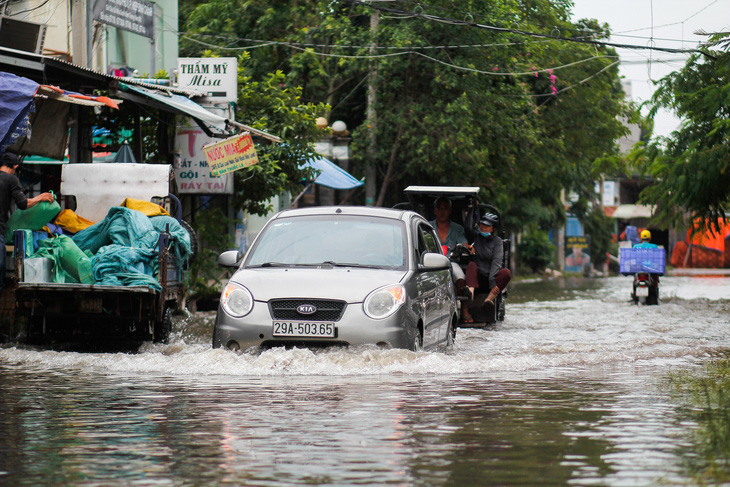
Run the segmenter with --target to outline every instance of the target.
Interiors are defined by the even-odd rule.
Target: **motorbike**
[[[658,305],[659,285],[659,279],[657,275],[645,272],[637,272],[634,276],[633,285],[633,289],[631,297],[635,304]]]

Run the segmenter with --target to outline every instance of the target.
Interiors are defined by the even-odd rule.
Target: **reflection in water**
[[[3,420],[0,454],[4,480],[13,485],[35,485],[51,478],[62,485],[80,485],[89,480],[151,483],[167,479],[207,485],[287,485],[295,483],[385,485],[531,485],[538,479],[549,479],[548,484],[619,484],[630,478],[633,485],[682,480],[675,458],[681,443],[677,439],[673,407],[643,379],[633,377],[630,371],[588,378],[571,376],[494,382],[481,377],[397,378],[350,377],[329,379],[296,377],[272,378],[187,378],[96,376],[92,374],[33,374],[5,369],[0,371]]]
[[[346,350],[274,350],[239,354],[210,348],[211,313],[176,324],[173,344],[144,346],[138,354],[87,354],[50,352],[11,347],[0,349],[0,484],[15,485],[239,485],[274,486],[307,484],[328,485],[684,485],[694,480],[681,457],[697,447],[687,440],[697,423],[660,383],[670,369],[686,369],[728,345],[725,331],[728,303],[714,284],[692,290],[698,297],[683,300],[685,281],[664,279],[668,300],[657,308],[628,305],[629,281],[619,278],[590,281],[582,288],[578,280],[514,286],[505,322],[489,330],[459,330],[455,349],[444,353],[411,352],[364,347]]]
[[[700,370],[684,370],[672,374],[667,382],[671,389],[677,392],[676,400],[688,406],[681,411],[681,417],[686,421],[697,422],[698,428],[686,433],[692,443],[685,448],[684,460],[699,484],[727,484],[730,480],[730,392],[730,358],[726,352],[723,356],[708,363]]]

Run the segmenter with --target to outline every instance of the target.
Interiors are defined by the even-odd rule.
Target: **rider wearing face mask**
[[[499,217],[491,213],[487,213],[481,217],[478,226],[478,231],[473,244],[470,248],[470,252],[474,257],[467,267],[466,272],[466,283],[472,292],[477,287],[489,291],[488,301],[493,301],[501,291],[505,289],[511,278],[510,270],[502,267],[503,256],[504,252],[502,239],[494,234],[494,229]]]

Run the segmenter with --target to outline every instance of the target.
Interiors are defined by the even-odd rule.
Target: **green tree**
[[[658,205],[658,219],[667,224],[683,224],[687,215],[691,221],[699,221],[699,228],[717,228],[718,220],[726,216],[726,209],[730,203],[730,146],[727,142],[730,138],[730,54],[727,49],[730,38],[725,34],[712,36],[702,53],[693,54],[682,69],[676,71],[659,81],[653,100],[652,115],[660,108],[667,108],[683,120],[683,125],[667,137],[658,139],[648,144],[640,154],[648,160],[648,172],[655,180],[655,184],[642,191],[642,200]]]
[[[262,81],[255,81],[246,72],[246,59],[243,55],[239,62],[239,94],[236,109],[236,118],[255,128],[277,135],[283,139],[283,144],[263,144],[257,145],[258,164],[247,169],[236,171],[234,183],[235,194],[234,203],[235,209],[244,209],[252,213],[263,215],[270,210],[265,203],[268,199],[284,192],[299,192],[302,188],[302,181],[312,177],[312,170],[302,168],[300,164],[314,156],[312,142],[322,136],[314,121],[327,109],[324,104],[301,103],[301,89],[287,87],[284,83],[284,75],[281,71],[266,75]]]
[[[330,105],[329,120],[344,119],[353,130],[353,173],[360,178],[371,163],[377,170],[378,204],[388,206],[402,200],[401,189],[410,184],[477,185],[483,188],[481,197],[502,209],[511,228],[520,229],[524,216],[537,217],[545,228],[565,217],[560,195],[564,188],[584,195],[593,190],[597,158],[607,162],[617,153],[616,140],[625,130],[618,117],[632,117],[618,81],[617,58],[613,49],[564,39],[607,38],[609,29],[592,21],[571,22],[570,1],[526,0],[465,0],[457,4],[446,0],[435,0],[427,5],[408,0],[386,5],[391,11],[383,12],[376,32],[371,29],[372,8],[360,4],[313,0],[266,1],[260,0],[212,0],[193,9],[186,24],[182,51],[192,56],[205,46],[220,55],[247,50],[247,72],[253,81],[278,68],[286,75],[286,87],[302,86],[302,101]],[[366,89],[373,69],[376,73],[376,120],[367,120]]]

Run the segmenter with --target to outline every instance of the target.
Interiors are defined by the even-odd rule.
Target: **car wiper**
[[[354,263],[343,263],[332,261],[325,261],[320,264],[330,265],[334,267],[344,267],[367,268],[378,268],[389,267],[382,265],[373,265]]]
[[[262,263],[264,264],[249,266],[254,268],[259,267],[311,267],[320,265],[321,264],[303,263],[293,263],[271,262]]]

